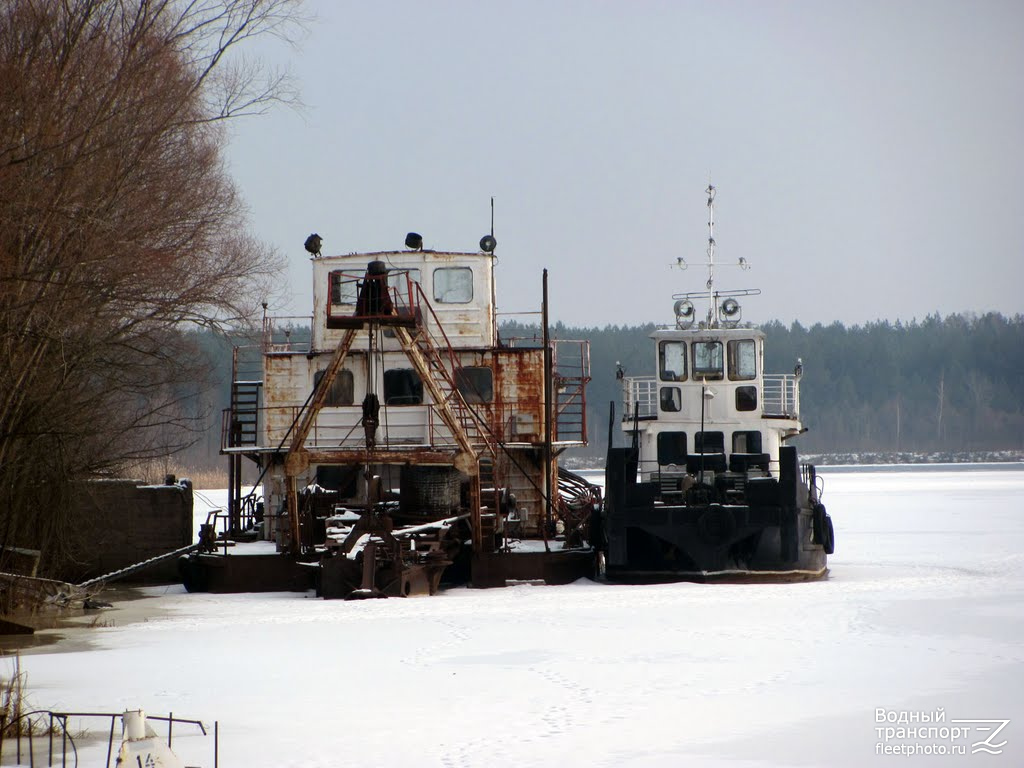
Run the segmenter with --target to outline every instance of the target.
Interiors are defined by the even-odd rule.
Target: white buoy
[[[142,709],[125,711],[122,716],[124,731],[123,741],[118,754],[116,765],[125,768],[141,765],[150,768],[185,768],[184,763],[156,733],[147,723],[145,713]]]

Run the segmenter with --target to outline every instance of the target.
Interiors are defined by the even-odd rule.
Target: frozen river
[[[520,587],[498,590],[455,589],[433,598],[332,603],[293,594],[221,596],[188,595],[173,587],[152,601],[160,610],[148,621],[92,631],[93,650],[61,653],[61,644],[22,656],[34,706],[77,711],[110,711],[129,708],[221,721],[221,766],[734,766],[1024,766],[1024,470],[1020,466],[825,470],[825,502],[835,522],[837,545],[828,581],[798,584],[610,586],[584,582],[562,587]],[[175,744],[192,765],[212,765],[210,743],[175,731]],[[106,746],[87,749],[79,765],[102,765]],[[975,750],[985,739],[999,755]],[[920,722],[939,712],[942,722]]]

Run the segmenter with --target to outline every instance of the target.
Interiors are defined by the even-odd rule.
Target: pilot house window
[[[757,388],[754,386],[738,386],[735,394],[736,402],[736,411],[754,411],[757,407]]]
[[[332,407],[348,406],[354,403],[354,381],[352,371],[343,369],[337,372],[331,387],[328,391],[323,406]],[[318,388],[326,370],[315,371],[314,378],[314,386]]]
[[[695,436],[695,453],[725,453],[724,433],[717,431],[707,431],[705,432],[697,432]]]
[[[657,436],[657,454],[658,464],[662,466],[672,464],[685,466],[687,457],[687,436],[685,432],[676,432],[660,432]]]
[[[358,277],[353,273],[346,273],[339,271],[330,272],[329,278],[330,292],[330,300],[332,305],[356,305],[358,289]]]
[[[693,379],[716,380],[723,378],[723,356],[722,343],[717,341],[708,341],[704,342],[694,342],[693,347]]]
[[[662,411],[669,412],[677,412],[681,411],[681,389],[678,387],[662,387],[660,391],[660,406]]]
[[[440,303],[470,303],[473,299],[473,274],[472,269],[465,267],[446,267],[433,270],[433,292],[434,300]]]
[[[414,369],[392,369],[384,371],[383,379],[384,401],[386,405],[417,405],[423,403],[423,383]]]
[[[468,404],[472,404],[493,402],[493,373],[490,367],[463,367],[455,370],[455,383],[458,390]]]
[[[728,363],[730,380],[754,380],[756,374],[755,351],[755,340],[749,340],[732,340],[728,342]]]
[[[762,434],[758,431],[737,431],[732,433],[732,451],[735,453],[762,453]]]
[[[659,364],[660,376],[663,381],[684,381],[686,377],[686,342],[662,341],[659,346]]]
[[[420,270],[416,268],[394,269],[389,271],[387,279],[388,287],[393,299],[401,309],[415,302],[414,296],[415,290],[411,284],[420,282]]]

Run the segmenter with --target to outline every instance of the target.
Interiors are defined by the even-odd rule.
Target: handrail
[[[0,760],[3,759],[5,742],[10,738],[16,739],[15,757],[18,765],[22,764],[22,741],[27,739],[30,764],[35,766],[34,741],[39,727],[43,725],[42,735],[48,736],[48,765],[55,766],[55,755],[59,757],[61,766],[68,765],[68,747],[74,757],[74,764],[78,765],[78,750],[74,735],[68,729],[68,719],[110,719],[105,768],[110,768],[113,751],[116,720],[124,717],[125,712],[63,712],[39,709],[21,713],[9,722],[6,714],[0,713]],[[204,737],[209,735],[205,724],[200,720],[176,717],[171,711],[167,716],[145,715],[146,721],[160,721],[168,723],[167,740],[168,748],[173,748],[174,723],[197,726]],[[219,721],[214,721],[213,766],[219,766]],[[59,754],[55,752],[54,736],[59,734],[61,738]],[[10,729],[15,732],[9,737],[4,737]],[[22,722],[27,722],[27,728]]]

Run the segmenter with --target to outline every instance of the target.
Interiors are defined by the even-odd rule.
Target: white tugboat
[[[709,227],[706,290],[674,295],[675,326],[653,332],[656,376],[628,377],[620,370],[625,408],[622,425],[629,447],[609,448],[606,480],[604,569],[609,577],[631,580],[761,578],[815,579],[827,575],[826,561],[834,546],[833,524],[820,499],[821,487],[813,465],[801,465],[790,439],[802,433],[799,404],[800,360],[792,374],[768,374],[763,371],[765,333],[742,321],[741,298],[758,294],[758,290],[719,291],[715,286],[714,187],[708,186]],[[706,303],[706,315],[698,321],[698,307]],[[745,258],[736,265],[747,268]]]

